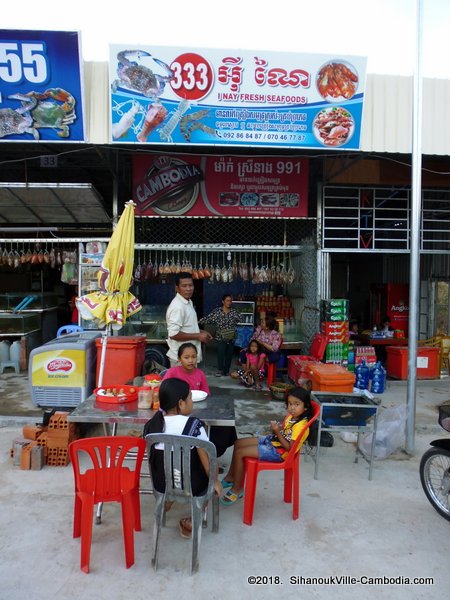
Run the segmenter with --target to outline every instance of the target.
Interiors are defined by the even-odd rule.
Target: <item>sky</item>
[[[416,0],[292,0],[278,0],[269,3],[258,0],[227,0],[223,3],[212,0],[172,0],[168,2],[112,2],[108,0],[78,0],[69,5],[60,2],[45,10],[38,9],[36,0],[20,0],[20,11],[12,1],[2,7],[1,27],[5,29],[33,29],[81,31],[82,56],[85,61],[107,61],[109,57],[109,44],[124,44],[197,48],[245,49],[324,54],[368,56],[367,73],[410,75],[414,72],[417,54]],[[422,72],[425,77],[450,79],[450,0],[421,0],[422,12]]]

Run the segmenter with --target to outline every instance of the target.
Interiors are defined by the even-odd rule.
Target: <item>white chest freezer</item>
[[[29,359],[29,382],[32,400],[33,404],[42,407],[76,407],[91,394],[95,386],[97,351],[94,339],[101,337],[102,331],[83,331],[61,336],[31,351]]]

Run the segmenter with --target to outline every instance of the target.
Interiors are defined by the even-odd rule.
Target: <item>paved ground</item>
[[[313,598],[381,598],[410,599],[447,597],[450,581],[447,563],[450,552],[449,524],[432,509],[421,490],[417,463],[431,440],[444,434],[437,424],[437,405],[450,400],[449,379],[418,383],[415,452],[411,457],[400,450],[387,459],[376,463],[372,481],[368,481],[368,466],[364,461],[354,462],[354,446],[341,440],[335,433],[335,445],[323,455],[318,481],[313,478],[314,463],[311,457],[302,457],[301,512],[299,520],[292,522],[290,506],[282,502],[282,480],[277,473],[261,473],[253,526],[249,527],[242,524],[242,501],[233,507],[221,507],[219,534],[204,531],[200,552],[200,571],[191,578],[186,573],[191,543],[179,537],[176,525],[184,511],[177,507],[168,516],[160,557],[160,569],[156,574],[149,563],[152,533],[153,497],[142,496],[143,532],[135,535],[136,563],[130,570],[125,570],[119,508],[110,504],[105,507],[102,525],[94,527],[90,574],[86,575],[79,570],[79,540],[72,540],[73,485],[71,468],[45,467],[41,472],[22,471],[12,466],[9,455],[12,440],[21,435],[21,423],[38,421],[42,413],[31,405],[25,376],[0,375],[0,550],[0,600],[30,599],[143,600],[152,597],[167,599],[180,595],[189,599],[209,598],[298,597],[303,594]],[[209,382],[228,388],[235,398],[239,432],[255,431],[283,408],[281,403],[270,400],[267,392],[261,395],[244,390],[229,380],[217,380],[211,377]],[[387,390],[382,396],[382,406],[395,406],[406,402],[406,382],[388,382]],[[405,578],[433,577],[433,584],[408,585]],[[308,578],[327,578],[318,583],[309,583]],[[367,578],[390,578],[373,583]],[[352,578],[364,578],[360,583],[352,584]],[[247,580],[257,576],[255,585]],[[227,452],[224,463],[231,458]]]

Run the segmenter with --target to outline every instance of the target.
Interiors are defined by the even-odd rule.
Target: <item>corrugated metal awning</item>
[[[41,225],[74,225],[111,223],[111,219],[104,209],[102,199],[91,183],[34,183],[0,182],[0,223],[4,225],[24,224]]]

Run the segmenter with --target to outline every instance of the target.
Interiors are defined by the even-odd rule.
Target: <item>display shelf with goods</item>
[[[241,316],[241,321],[239,322],[236,330],[237,334],[234,345],[240,348],[245,348],[247,347],[253,332],[254,327],[255,309],[255,302],[253,301],[236,300],[232,302],[232,308],[239,312]]]
[[[241,326],[245,325],[254,327],[255,302],[251,301],[240,301],[236,300],[232,302],[232,308],[238,311],[241,315],[241,319],[238,325]]]
[[[97,275],[104,256],[104,252],[84,252],[84,248],[83,244],[80,244],[79,259],[79,289],[78,293],[80,296],[99,290]],[[79,325],[85,329],[98,329],[98,325],[95,319],[87,320],[79,316]],[[94,246],[94,249],[98,249],[98,246]]]

